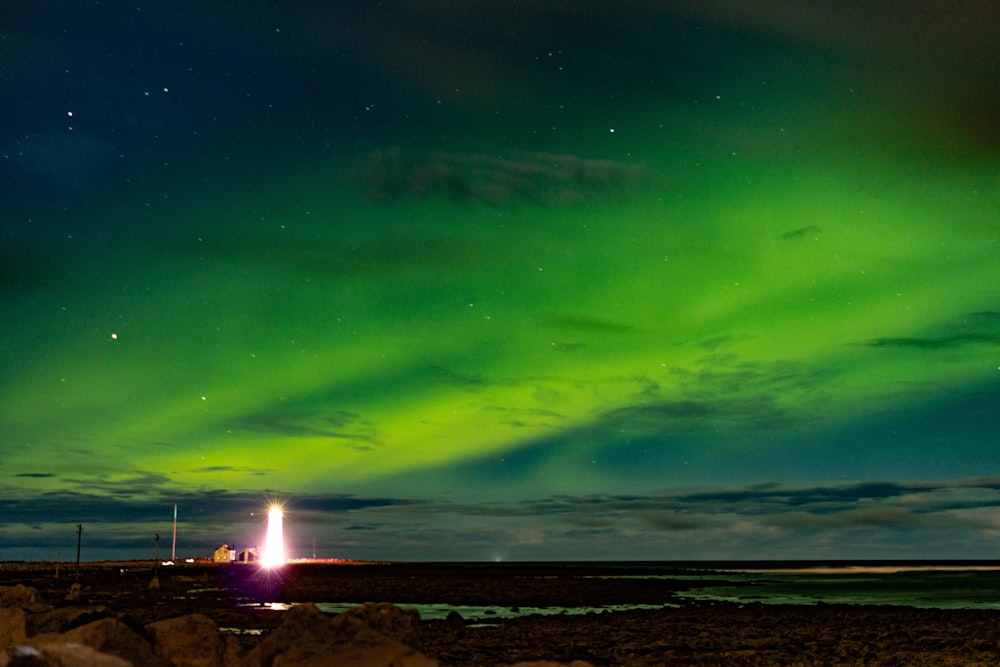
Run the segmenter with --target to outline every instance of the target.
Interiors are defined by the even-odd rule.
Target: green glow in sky
[[[362,202],[276,217],[248,232],[227,228],[214,239],[185,238],[191,257],[140,247],[132,268],[96,261],[94,281],[79,295],[57,294],[28,304],[41,324],[19,326],[18,380],[7,384],[3,398],[10,424],[32,445],[13,455],[24,470],[65,441],[99,441],[108,449],[86,450],[84,466],[160,470],[226,485],[248,468],[264,470],[269,483],[311,489],[508,450],[561,431],[579,428],[621,408],[650,403],[696,401],[725,406],[765,399],[804,433],[871,409],[872,402],[920,402],[927,384],[943,389],[988,382],[998,369],[982,348],[996,343],[996,325],[968,321],[991,307],[997,248],[986,212],[997,209],[997,192],[977,192],[975,175],[939,190],[884,164],[790,169],[744,180],[753,165],[734,167],[719,163],[725,197],[692,196],[681,186],[651,185],[633,200],[553,209],[522,203],[505,208],[434,201],[402,202],[387,210]],[[344,216],[357,219],[358,241],[333,236]],[[893,184],[867,196],[865,169]],[[211,212],[228,220],[246,217],[245,202]],[[719,415],[737,430],[765,415]],[[953,352],[929,354],[920,341],[952,341]],[[186,223],[212,232],[213,219]],[[73,471],[83,463],[71,455],[62,460]]]
[[[253,151],[233,124],[203,121],[234,139],[217,145],[184,139],[171,158],[147,157],[158,179],[123,173],[59,205],[30,199],[5,221],[7,255],[35,257],[27,271],[5,263],[0,356],[0,473],[11,493],[34,497],[70,492],[105,500],[132,498],[139,479],[159,498],[181,493],[383,496],[409,502],[488,503],[452,516],[454,550],[490,502],[702,488],[922,482],[987,478],[996,474],[996,419],[979,408],[998,395],[1000,331],[1000,179],[994,144],[966,150],[958,116],[914,106],[913,95],[876,85],[886,74],[819,49],[797,64],[782,40],[764,29],[774,43],[746,62],[680,65],[669,86],[631,88],[610,78],[596,82],[591,105],[575,81],[560,93],[556,68],[540,76],[550,87],[516,86],[527,112],[488,96],[438,100],[428,107],[431,129],[417,138],[408,131],[409,116],[376,98],[408,99],[416,115],[440,83],[419,77],[391,95],[376,85],[340,122],[359,132],[309,129],[320,137]],[[571,538],[540,521],[503,533],[532,557],[565,557]],[[752,540],[689,544],[687,554],[753,553]],[[390,502],[367,511],[362,527],[393,525],[402,510]],[[976,549],[995,544],[1000,525],[975,515]],[[329,538],[371,557],[392,540],[352,541],[343,532]],[[688,530],[676,508],[645,523],[659,531]],[[272,120],[255,138],[303,132],[292,120]],[[48,173],[24,161],[25,174],[79,176],[64,157]],[[856,553],[879,553],[880,538],[865,534]],[[38,531],[53,531],[59,517],[37,517]],[[323,524],[323,512],[302,509],[299,518]],[[180,78],[176,93],[205,104]],[[18,522],[18,543],[32,539]]]

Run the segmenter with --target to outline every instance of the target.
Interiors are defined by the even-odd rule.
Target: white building
[[[230,563],[236,560],[236,551],[227,544],[224,544],[215,550],[213,556],[213,562],[218,563]]]

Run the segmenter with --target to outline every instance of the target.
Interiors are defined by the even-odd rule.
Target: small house
[[[230,563],[234,561],[236,557],[236,553],[235,549],[230,548],[228,544],[224,544],[215,550],[213,556],[213,563]]]
[[[259,557],[258,549],[254,547],[250,547],[239,552],[237,559],[240,562],[244,564],[257,561]]]

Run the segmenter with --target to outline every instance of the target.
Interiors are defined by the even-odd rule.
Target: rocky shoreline
[[[1000,612],[985,610],[947,610],[848,605],[783,606],[680,601],[674,594],[699,582],[656,578],[638,568],[627,578],[605,578],[588,567],[472,567],[426,564],[293,564],[272,572],[251,566],[199,564],[154,569],[150,563],[85,564],[78,574],[65,568],[57,579],[51,566],[0,564],[0,667],[24,665],[178,667],[357,665],[492,665],[534,664],[619,665],[1000,665]],[[646,609],[472,620],[453,613],[447,619],[422,620],[417,612],[390,604],[498,605],[508,607],[596,607],[625,603],[654,605]],[[323,614],[312,601],[358,604],[347,613]]]

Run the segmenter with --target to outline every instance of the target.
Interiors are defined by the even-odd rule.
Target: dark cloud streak
[[[0,500],[0,512],[7,518],[0,535],[9,548],[27,552],[67,543],[72,525],[81,521],[88,532],[90,554],[129,553],[136,558],[149,540],[147,533],[168,528],[173,501],[179,506],[186,548],[207,555],[221,541],[253,539],[268,498],[283,501],[289,529],[303,535],[323,535],[345,558],[417,544],[484,549],[496,541],[516,545],[529,554],[542,545],[570,544],[583,533],[595,532],[612,539],[606,544],[627,543],[627,536],[640,536],[651,545],[664,539],[699,542],[711,541],[745,550],[754,545],[804,544],[837,538],[847,532],[882,549],[891,549],[891,536],[903,531],[920,535],[917,543],[962,530],[985,534],[994,529],[993,513],[1000,504],[1000,482],[995,478],[974,478],[949,481],[900,483],[881,481],[803,486],[773,483],[743,487],[652,493],[557,495],[511,501],[449,502],[412,497],[243,492],[220,490],[116,498],[84,493],[48,493]]]
[[[934,338],[914,338],[910,337],[898,338],[879,338],[868,341],[866,345],[879,348],[908,348],[924,350],[934,350],[951,348],[969,345],[1000,345],[1000,335],[971,333],[966,334]]]

